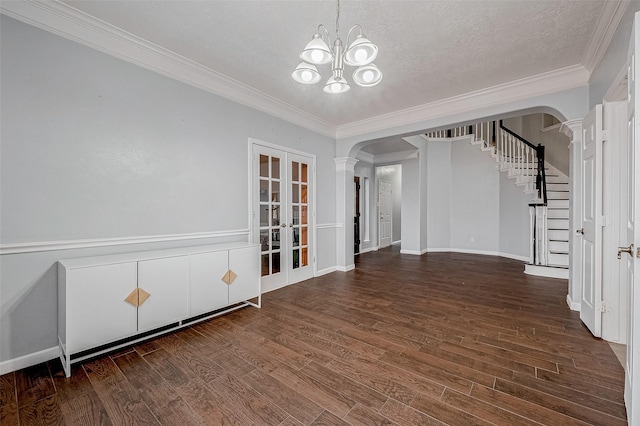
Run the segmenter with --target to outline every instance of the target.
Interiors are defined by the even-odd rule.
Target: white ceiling
[[[322,22],[335,34],[336,3],[332,0],[191,1],[151,0],[111,1],[91,0],[87,1],[63,1],[70,6],[231,78],[274,99],[335,127],[539,74],[583,63],[590,46],[598,44],[591,40],[600,15],[606,10],[606,1],[567,0],[466,0],[405,1],[401,0],[342,0],[340,19],[341,35],[344,41],[350,26],[359,22],[370,40],[379,46],[379,55],[375,62],[385,75],[382,83],[374,88],[361,88],[352,83],[352,91],[342,95],[327,95],[322,92],[322,85],[304,86],[293,81],[289,75],[299,62],[298,54]],[[319,67],[324,80],[329,77],[330,65]]]

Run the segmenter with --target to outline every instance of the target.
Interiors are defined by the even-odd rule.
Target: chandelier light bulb
[[[383,75],[381,71],[379,70],[375,64],[372,63],[367,65],[359,67],[354,71],[353,75],[353,79],[355,83],[362,87],[371,87],[377,85],[382,79]]]
[[[317,50],[313,50],[311,53],[311,57],[314,62],[318,63],[322,61],[323,57],[323,53]]]
[[[368,70],[364,72],[362,76],[363,81],[370,83],[374,78],[374,73],[370,70]]]
[[[350,90],[350,86],[349,86],[344,78],[332,76],[327,82],[323,90],[325,93],[332,94],[339,94],[348,92]]]
[[[315,66],[305,62],[301,62],[296,68],[291,75],[294,80],[299,83],[304,84],[314,84],[320,81],[321,77]]]
[[[365,49],[359,48],[361,49],[357,49],[355,53],[355,57],[356,61],[360,62],[364,62],[366,60],[367,56],[367,52]]]

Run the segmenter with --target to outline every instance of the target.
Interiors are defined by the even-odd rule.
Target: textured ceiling
[[[289,75],[299,62],[298,54],[322,22],[335,35],[336,5],[334,1],[271,1],[185,1],[158,0],[112,1],[91,0],[87,1],[64,1],[69,5],[201,64],[336,126],[384,114],[580,63],[583,57],[604,2],[587,0],[567,1],[543,0],[537,1],[462,1],[342,0],[340,17],[341,37],[345,40],[349,26],[360,23],[366,34],[380,48],[376,64],[384,73],[383,83],[373,88],[360,88],[353,83],[351,92],[341,95],[325,95],[321,83],[306,87],[293,81]],[[319,67],[324,81],[329,77],[330,65]]]

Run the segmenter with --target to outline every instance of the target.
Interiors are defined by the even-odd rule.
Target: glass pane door
[[[285,256],[287,244],[286,225],[287,217],[285,186],[286,175],[285,170],[285,156],[277,150],[262,148],[253,156],[257,164],[258,179],[253,181],[257,186],[257,204],[257,212],[254,212],[254,229],[258,230],[261,249],[261,274],[263,278],[263,284],[277,288],[287,283],[286,272],[286,260]]]
[[[297,155],[289,154],[287,158],[289,162],[288,172],[289,180],[290,203],[289,210],[291,220],[289,224],[291,235],[291,246],[289,251],[290,269],[290,282],[296,282],[313,277],[312,259],[311,226],[312,198],[311,193],[312,159]]]
[[[261,245],[261,280],[263,291],[268,291],[313,277],[313,158],[290,153],[256,144],[253,148],[253,205],[252,239]]]

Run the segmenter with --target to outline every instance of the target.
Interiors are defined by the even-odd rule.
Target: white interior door
[[[627,244],[633,244],[637,246],[624,258],[627,263],[629,300],[628,311],[627,348],[625,386],[625,402],[629,425],[640,424],[640,352],[638,348],[640,341],[640,278],[634,273],[639,261],[635,251],[640,240],[639,229],[634,225],[639,221],[640,207],[640,193],[640,174],[636,172],[636,167],[640,162],[640,150],[635,148],[635,144],[640,140],[640,129],[635,119],[635,113],[638,109],[638,88],[637,69],[635,61],[638,56],[637,50],[640,45],[639,34],[640,16],[636,12],[628,52],[628,148],[628,201]]]
[[[287,210],[288,226],[287,231],[289,235],[287,239],[291,244],[287,247],[289,283],[299,282],[313,277],[313,270],[312,263],[314,254],[312,242],[312,225],[313,199],[312,195],[313,181],[313,159],[299,155],[287,153],[288,173],[288,203]]]
[[[379,248],[382,248],[390,246],[392,241],[392,186],[389,182],[379,181],[379,188]]]
[[[313,277],[314,273],[313,217],[314,161],[313,157],[308,157],[265,146],[254,144],[252,157],[253,163],[253,236],[253,240],[261,245],[261,279],[262,291],[266,292]]]
[[[583,121],[583,149],[581,173],[583,186],[582,207],[582,253],[583,257],[581,266],[582,270],[581,278],[582,289],[580,317],[594,336],[600,337],[602,317],[601,309],[602,293],[602,175],[602,145],[603,141],[602,122],[602,105],[597,105]]]
[[[286,152],[262,146],[254,145],[253,154],[253,225],[254,241],[259,243],[261,247],[261,282],[263,291],[267,291],[287,285],[288,281],[287,273],[288,265],[288,258],[283,250],[290,244],[287,240],[290,233],[286,232],[287,223],[286,210],[287,191],[286,176]]]

